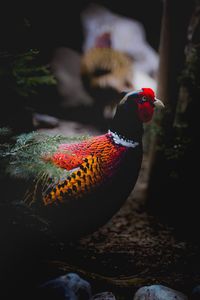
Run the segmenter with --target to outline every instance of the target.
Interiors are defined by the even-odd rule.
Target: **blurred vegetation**
[[[43,85],[55,85],[56,81],[51,73],[48,65],[42,65],[38,60],[39,50],[35,49],[30,49],[30,50],[21,54],[11,54],[4,52],[0,52],[0,80],[7,83],[7,88],[13,90],[18,94],[23,97],[27,97],[33,94],[37,93],[39,87]]]
[[[56,86],[56,81],[52,73],[48,64],[43,62],[38,49],[30,49],[15,53],[8,51],[0,51],[0,87],[1,101],[3,105],[0,114],[0,127],[10,127],[18,132],[30,131],[34,129],[33,124],[33,113],[35,109],[37,99],[42,102],[41,92],[45,89]]]

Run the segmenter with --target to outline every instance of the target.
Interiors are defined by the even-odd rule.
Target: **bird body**
[[[107,133],[99,136],[84,138],[80,140],[76,140],[58,136],[56,137],[44,136],[37,133],[31,133],[17,138],[16,144],[3,151],[2,157],[6,158],[9,163],[6,167],[6,171],[10,176],[25,179],[29,186],[29,191],[26,193],[25,202],[35,213],[47,220],[54,229],[65,236],[72,238],[84,235],[97,229],[104,224],[115,214],[125,201],[132,190],[138,177],[142,159],[142,137],[143,131],[142,122],[150,120],[153,114],[154,107],[158,100],[156,100],[153,91],[149,89],[144,89],[138,92],[126,94],[118,107],[116,114]]]
[[[129,148],[121,144],[119,139],[119,144],[116,143],[114,135],[111,131],[101,136],[95,137],[77,144],[75,143],[70,145],[66,144],[60,145],[56,153],[51,157],[51,161],[59,167],[64,168],[70,171],[68,178],[61,181],[56,185],[56,189],[54,188],[44,197],[44,204],[47,205],[56,201],[66,201],[66,199],[71,197],[80,198],[100,185],[102,185],[115,175],[120,165],[120,163]],[[137,143],[131,145],[137,147]]]

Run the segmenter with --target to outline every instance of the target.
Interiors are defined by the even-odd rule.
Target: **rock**
[[[47,114],[34,113],[33,116],[33,124],[36,129],[39,128],[54,128],[58,126],[59,124],[59,120],[56,118],[52,116],[46,115]]]
[[[115,296],[110,292],[102,292],[104,293],[99,293],[95,295],[90,299],[92,300],[116,300]]]
[[[193,300],[199,300],[200,298],[200,285],[199,285],[195,287],[192,291],[190,299]]]
[[[45,299],[66,300],[87,300],[91,299],[91,287],[89,283],[81,278],[80,276],[75,273],[68,273],[68,274],[61,276],[46,282],[39,287],[37,295],[37,299]]]
[[[60,110],[66,109],[70,107],[77,107],[81,105],[89,106],[92,105],[93,101],[92,99],[85,90],[83,86],[80,74],[80,63],[81,55],[77,52],[73,50],[66,47],[61,47],[56,49],[53,55],[51,63],[50,63],[53,75],[54,75],[57,81],[57,86],[58,92],[62,100],[60,104]]]
[[[149,286],[145,286],[140,288],[136,293],[133,299],[134,300],[188,300],[188,297],[182,293],[180,292],[164,286],[162,285],[153,285]]]

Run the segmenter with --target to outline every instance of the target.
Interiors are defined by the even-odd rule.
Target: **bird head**
[[[137,113],[140,121],[145,122],[147,122],[151,120],[153,116],[155,106],[156,107],[164,108],[164,105],[162,101],[156,98],[154,91],[150,88],[142,88],[142,89],[138,91],[134,91],[126,92],[125,95],[120,102],[120,105],[127,104],[125,105],[130,104],[134,102],[137,106]]]

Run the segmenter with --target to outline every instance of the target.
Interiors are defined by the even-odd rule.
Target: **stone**
[[[59,120],[56,118],[52,116],[47,115],[38,113],[34,113],[33,116],[33,124],[36,129],[39,128],[54,128],[58,126],[59,124]]]
[[[78,274],[74,273],[68,273],[66,274],[58,277],[54,279],[48,281],[43,284],[39,287],[37,295],[37,299],[46,299],[67,300],[87,300],[91,299],[91,288],[90,284],[79,276]]]
[[[182,293],[178,291],[167,287],[162,285],[152,285],[150,286],[145,286],[138,289],[133,299],[134,300],[188,300],[188,297]]]

